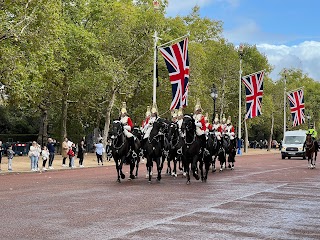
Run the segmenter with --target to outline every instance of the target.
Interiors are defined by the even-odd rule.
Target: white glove
[[[131,131],[131,127],[129,125],[125,125],[127,126],[124,126],[124,130],[125,129],[129,131]]]
[[[201,122],[196,122],[195,124],[196,126],[201,128],[202,126]]]

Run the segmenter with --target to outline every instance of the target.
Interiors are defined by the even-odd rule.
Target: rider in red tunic
[[[126,104],[124,101],[120,112],[120,121],[123,125],[124,130],[123,131],[128,140],[129,143],[134,156],[136,153],[133,151],[135,150],[135,146],[134,141],[135,141],[134,136],[131,132],[131,131],[133,128],[133,124],[131,118],[127,115]]]
[[[199,136],[201,140],[201,147],[206,155],[210,153],[208,151],[206,148],[206,137],[205,133],[206,129],[206,125],[204,116],[202,114],[202,110],[199,99],[197,99],[197,103],[194,110],[195,111],[193,117],[195,121],[196,128],[196,132],[197,136]]]

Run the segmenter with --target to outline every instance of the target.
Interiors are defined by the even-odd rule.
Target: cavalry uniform
[[[123,101],[123,105],[121,110],[120,121],[123,124],[124,128],[124,133],[127,138],[129,138],[133,137],[133,133],[132,135],[131,131],[133,127],[133,124],[131,119],[128,115],[127,117],[126,103],[124,102]]]
[[[200,100],[198,99],[194,110],[195,112],[193,116],[193,117],[195,121],[196,128],[196,132],[197,136],[199,136],[201,140],[201,147],[204,151],[206,155],[209,154],[208,150],[206,150],[206,137],[205,133],[207,128],[206,127],[205,118],[202,114],[202,109],[200,104]]]
[[[148,122],[143,129],[144,136],[143,139],[145,139],[149,137],[152,129],[153,124],[158,118],[158,112],[156,104],[154,103],[152,108],[151,110],[151,114],[150,118]]]
[[[223,113],[222,123],[220,125],[218,131],[222,134],[220,135],[224,135],[226,132],[226,125],[227,127],[225,115]]]
[[[179,130],[180,135],[182,138],[183,134],[181,128],[182,127],[183,119],[183,112],[182,108],[179,108],[177,115],[177,120],[178,118],[177,122]]]
[[[208,113],[207,113],[205,118],[205,122],[206,128],[205,133],[208,134],[210,130],[211,132],[213,129],[213,127],[211,123],[209,122],[208,117]]]
[[[235,131],[233,125],[231,123],[231,117],[229,116],[227,121],[227,125],[225,129],[225,134],[227,134],[230,138],[230,140],[233,140],[235,137]]]
[[[120,121],[123,125],[124,130],[123,131],[128,140],[129,144],[131,148],[131,150],[133,154],[133,156],[136,156],[135,149],[135,142],[134,144],[135,139],[134,135],[131,132],[131,131],[133,128],[133,124],[131,118],[127,115],[126,104],[127,103],[123,102],[122,107],[120,113]]]
[[[177,118],[177,111],[175,110],[174,109],[171,113],[172,120],[171,120],[173,123],[177,123],[178,119]]]
[[[151,113],[150,106],[147,106],[147,109],[145,118],[142,122],[141,127],[141,131],[143,131],[144,127],[148,124],[151,116]]]
[[[218,140],[221,140],[221,136],[222,136],[220,131],[219,130],[221,125],[220,125],[219,121],[218,114],[216,114],[212,128],[214,133]]]

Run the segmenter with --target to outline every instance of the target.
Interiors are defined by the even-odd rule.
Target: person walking
[[[78,151],[77,156],[79,159],[79,167],[84,167],[83,163],[85,151],[85,145],[84,140],[81,140],[79,144],[78,145]]]
[[[69,161],[69,166],[70,168],[74,168],[74,157],[76,152],[76,148],[74,143],[72,143],[72,144],[68,151]]]
[[[101,165],[103,165],[103,161],[102,156],[104,148],[102,143],[102,139],[100,139],[98,143],[93,146],[95,146],[95,150],[97,158],[98,165],[100,165],[100,161],[101,161]]]
[[[43,149],[41,153],[43,162],[42,165],[42,170],[44,171],[48,170],[46,168],[46,163],[49,158],[50,153],[49,152],[48,148],[45,146],[43,146]]]
[[[12,150],[12,146],[9,146],[7,150],[8,164],[8,171],[12,171],[12,162],[14,155],[14,151]]]
[[[62,144],[62,152],[61,152],[63,160],[62,161],[62,167],[66,167],[66,160],[68,156],[68,152],[69,148],[68,143],[68,139],[66,136]]]
[[[54,169],[52,165],[53,165],[53,161],[55,156],[55,151],[56,141],[51,138],[49,138],[48,141],[47,148],[49,152],[49,159],[48,168],[50,169]]]

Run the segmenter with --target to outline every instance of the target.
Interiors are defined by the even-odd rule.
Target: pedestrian
[[[14,155],[14,151],[12,150],[12,146],[9,146],[7,150],[8,164],[8,171],[12,171],[12,162]]]
[[[97,158],[98,165],[100,165],[100,160],[102,165],[103,165],[103,161],[102,156],[104,148],[102,143],[102,139],[100,139],[98,143],[93,146],[95,146],[95,150]]]
[[[62,161],[62,167],[66,167],[66,160],[68,156],[68,152],[69,148],[68,143],[68,139],[66,136],[62,144],[62,152],[61,152],[63,160]]]
[[[0,173],[1,171],[1,167],[2,157],[4,149],[2,146],[2,141],[0,141]]]
[[[83,163],[85,151],[85,144],[84,140],[81,140],[79,144],[78,145],[78,149],[77,158],[79,158],[79,167],[84,167]]]
[[[49,152],[48,148],[45,146],[43,146],[42,154],[41,152],[43,162],[42,165],[42,170],[45,171],[47,170],[45,166],[46,166],[46,163],[49,158],[50,153]]]
[[[74,143],[72,143],[71,146],[68,151],[69,161],[69,166],[70,168],[74,168],[75,167],[74,163],[74,159],[76,152],[76,147]]]
[[[33,141],[31,147],[30,145],[30,149],[28,155],[30,157],[31,163],[31,171],[38,171],[38,162],[41,150],[40,145],[35,141]]]
[[[107,156],[106,154],[107,158],[107,161],[109,161],[109,163],[112,156],[111,149],[111,140],[109,139],[107,143],[106,150]]]
[[[54,169],[52,165],[53,165],[54,155],[55,157],[55,152],[56,140],[54,140],[51,138],[49,138],[48,141],[47,148],[49,152],[49,159],[48,168],[50,169]]]

